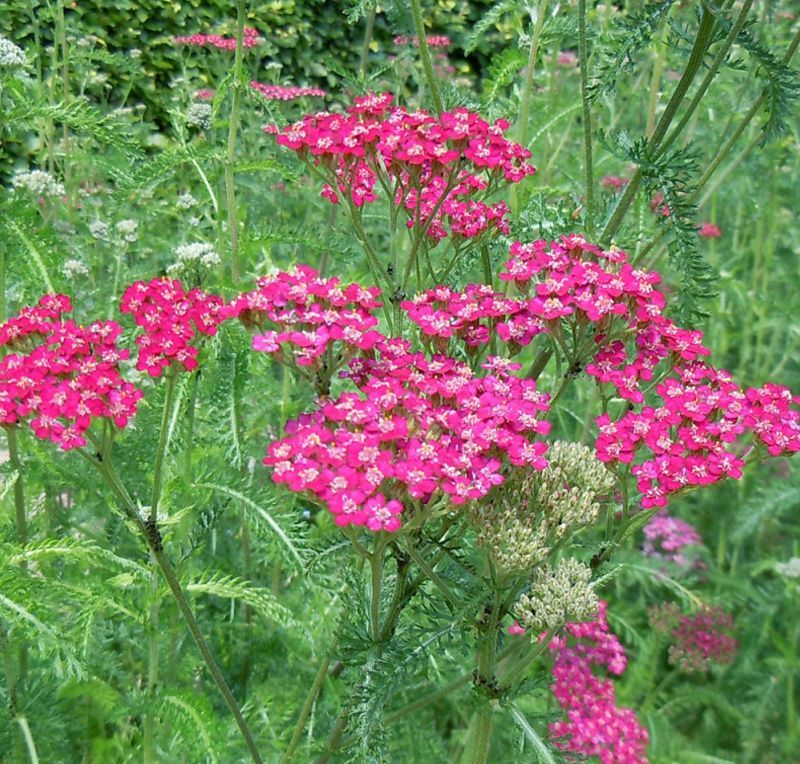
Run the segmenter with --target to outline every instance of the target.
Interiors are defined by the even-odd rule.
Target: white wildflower
[[[0,68],[9,68],[24,67],[27,63],[27,59],[23,50],[5,37],[0,36]]]
[[[115,226],[115,230],[124,242],[131,243],[135,242],[138,237],[138,222],[131,219],[127,219],[118,222]]]
[[[169,266],[167,270],[170,275],[175,275],[183,271],[194,267],[198,267],[204,269],[209,269],[221,263],[220,257],[212,245],[203,243],[192,243],[178,246],[174,251],[176,258],[176,262]]]
[[[800,578],[800,557],[793,557],[786,563],[775,563],[775,571],[782,575],[793,578]]]
[[[212,109],[211,105],[203,103],[193,103],[188,109],[186,113],[186,120],[189,125],[204,130],[210,129],[212,125]]]
[[[88,224],[89,231],[93,238],[102,241],[108,241],[110,236],[110,228],[108,224],[99,220],[95,220]]]
[[[51,197],[63,196],[65,193],[64,185],[59,182],[49,173],[37,170],[31,171],[21,171],[16,173],[12,178],[12,186],[16,189],[24,190],[38,196]]]
[[[179,195],[177,202],[177,207],[180,209],[189,209],[193,207],[197,204],[197,199],[190,193],[186,192]]]
[[[88,276],[89,271],[85,264],[81,261],[76,259],[70,259],[65,261],[62,267],[62,272],[67,279],[73,279],[77,276]]]

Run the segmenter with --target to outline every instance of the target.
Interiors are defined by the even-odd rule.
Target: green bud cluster
[[[506,572],[521,572],[532,569],[549,556],[553,549],[579,529],[594,522],[598,517],[602,503],[612,492],[615,478],[596,457],[592,449],[577,443],[558,441],[551,446],[547,454],[549,465],[545,470],[516,470],[502,486],[480,502],[476,502],[470,509],[471,522],[476,530],[479,545],[486,549],[497,566]]]
[[[533,574],[530,592],[522,595],[513,608],[513,615],[526,629],[535,633],[547,630],[556,630],[569,621],[583,622],[592,620],[597,616],[598,598],[590,585],[591,569],[574,558],[561,559],[556,568],[544,567],[537,568]]]

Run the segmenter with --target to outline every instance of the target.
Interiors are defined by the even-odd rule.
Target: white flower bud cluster
[[[5,37],[0,36],[0,68],[13,68],[22,67],[27,64],[27,59],[23,50]]]
[[[800,557],[792,557],[788,562],[784,563],[779,562],[775,564],[775,571],[782,575],[793,578],[800,578]]]
[[[551,445],[547,455],[549,466],[544,470],[520,470],[518,477],[509,479],[504,485],[486,500],[473,505],[470,513],[479,544],[488,550],[497,565],[508,572],[529,570],[548,557],[553,547],[581,528],[595,521],[599,514],[602,501],[612,493],[615,478],[596,457],[591,449],[580,444],[560,441]]]
[[[174,276],[180,273],[193,268],[209,269],[221,263],[220,255],[214,250],[213,245],[202,243],[193,243],[178,246],[174,251],[177,261],[168,267],[167,271],[169,275]]]
[[[59,182],[49,173],[38,170],[30,171],[18,171],[12,178],[12,186],[18,190],[23,190],[40,197],[59,197],[65,195],[65,189],[63,184]]]
[[[202,130],[209,130],[212,126],[212,109],[211,105],[203,103],[193,103],[187,110],[185,117],[188,125],[196,127]]]
[[[512,611],[514,616],[526,629],[536,633],[547,630],[556,630],[569,621],[580,622],[590,621],[597,617],[598,599],[590,585],[591,577],[590,568],[574,558],[567,558],[559,561],[556,568],[545,567],[539,568],[533,573],[530,592],[522,595],[514,606]]]
[[[78,276],[88,276],[89,272],[87,266],[82,261],[75,259],[69,259],[64,262],[62,266],[62,272],[67,279],[72,279]]]

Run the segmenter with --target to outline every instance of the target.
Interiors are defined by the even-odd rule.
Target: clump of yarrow
[[[470,508],[470,516],[480,546],[487,550],[494,563],[506,572],[520,572],[530,570],[547,558],[554,547],[582,528],[593,523],[597,518],[604,502],[613,491],[614,477],[595,456],[591,449],[580,444],[558,441],[551,446],[547,454],[549,465],[545,470],[522,470],[499,491]]]
[[[12,187],[17,191],[26,192],[39,197],[62,197],[65,193],[65,188],[63,184],[57,181],[53,175],[47,172],[36,170],[29,171],[18,171],[12,178]]]
[[[557,567],[541,566],[533,572],[530,589],[519,598],[513,609],[513,615],[524,628],[536,634],[546,630],[555,631],[569,621],[582,622],[593,620],[598,614],[598,599],[591,585],[591,568],[573,558],[566,558],[559,561]]]
[[[71,280],[81,276],[89,276],[89,271],[85,263],[80,260],[74,259],[67,259],[62,266],[62,272],[67,279]]]
[[[188,108],[185,114],[187,125],[203,130],[209,130],[212,126],[212,109],[211,105],[204,103],[193,103]]]
[[[12,69],[27,66],[27,59],[23,50],[18,46],[3,36],[0,36],[0,69]]]
[[[172,276],[200,270],[208,270],[221,264],[221,258],[212,245],[198,242],[178,246],[174,250],[176,261],[167,267],[167,273]]]
[[[138,237],[138,221],[131,219],[125,219],[116,223],[115,227],[115,231],[120,240],[125,243],[133,243],[137,241]]]

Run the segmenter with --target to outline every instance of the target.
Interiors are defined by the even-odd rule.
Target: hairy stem
[[[150,510],[150,522],[154,524],[157,522],[158,506],[160,499],[163,474],[163,465],[166,449],[169,426],[169,421],[172,409],[177,378],[175,373],[171,370],[168,374],[159,435],[159,440],[156,452]]]
[[[535,66],[537,59],[542,30],[549,0],[539,0],[533,34],[531,39],[519,117],[519,126],[518,141],[522,146],[527,146],[530,110],[533,89]]]
[[[579,0],[578,5],[579,35],[579,56],[583,121],[585,193],[586,213],[585,218],[587,231],[590,235],[594,236],[594,214],[595,210],[594,191],[592,135],[591,106],[588,90],[588,50],[586,20],[586,0]]]
[[[376,8],[374,7],[367,13],[365,31],[361,50],[359,66],[359,71],[361,79],[365,79],[368,61],[370,45],[372,40],[374,25],[376,14]]]
[[[158,590],[158,579],[154,563],[150,584],[150,601],[147,627],[148,653],[148,675],[147,679],[148,705],[145,717],[144,732],[144,760],[146,764],[155,764],[157,760],[155,750],[155,713],[157,701],[157,690],[159,661],[158,640],[158,609],[159,605]]]
[[[231,255],[231,276],[234,286],[238,283],[240,275],[238,218],[236,209],[234,175],[234,161],[242,83],[243,57],[243,38],[245,19],[245,0],[236,0],[237,13],[236,44],[233,73],[232,96],[232,102],[229,123],[225,168],[226,203],[228,216],[228,221]]]
[[[420,4],[420,0],[411,0],[410,5],[418,41],[421,60],[426,80],[437,116],[443,112],[443,104],[438,84],[436,80],[424,25],[424,21]]]

